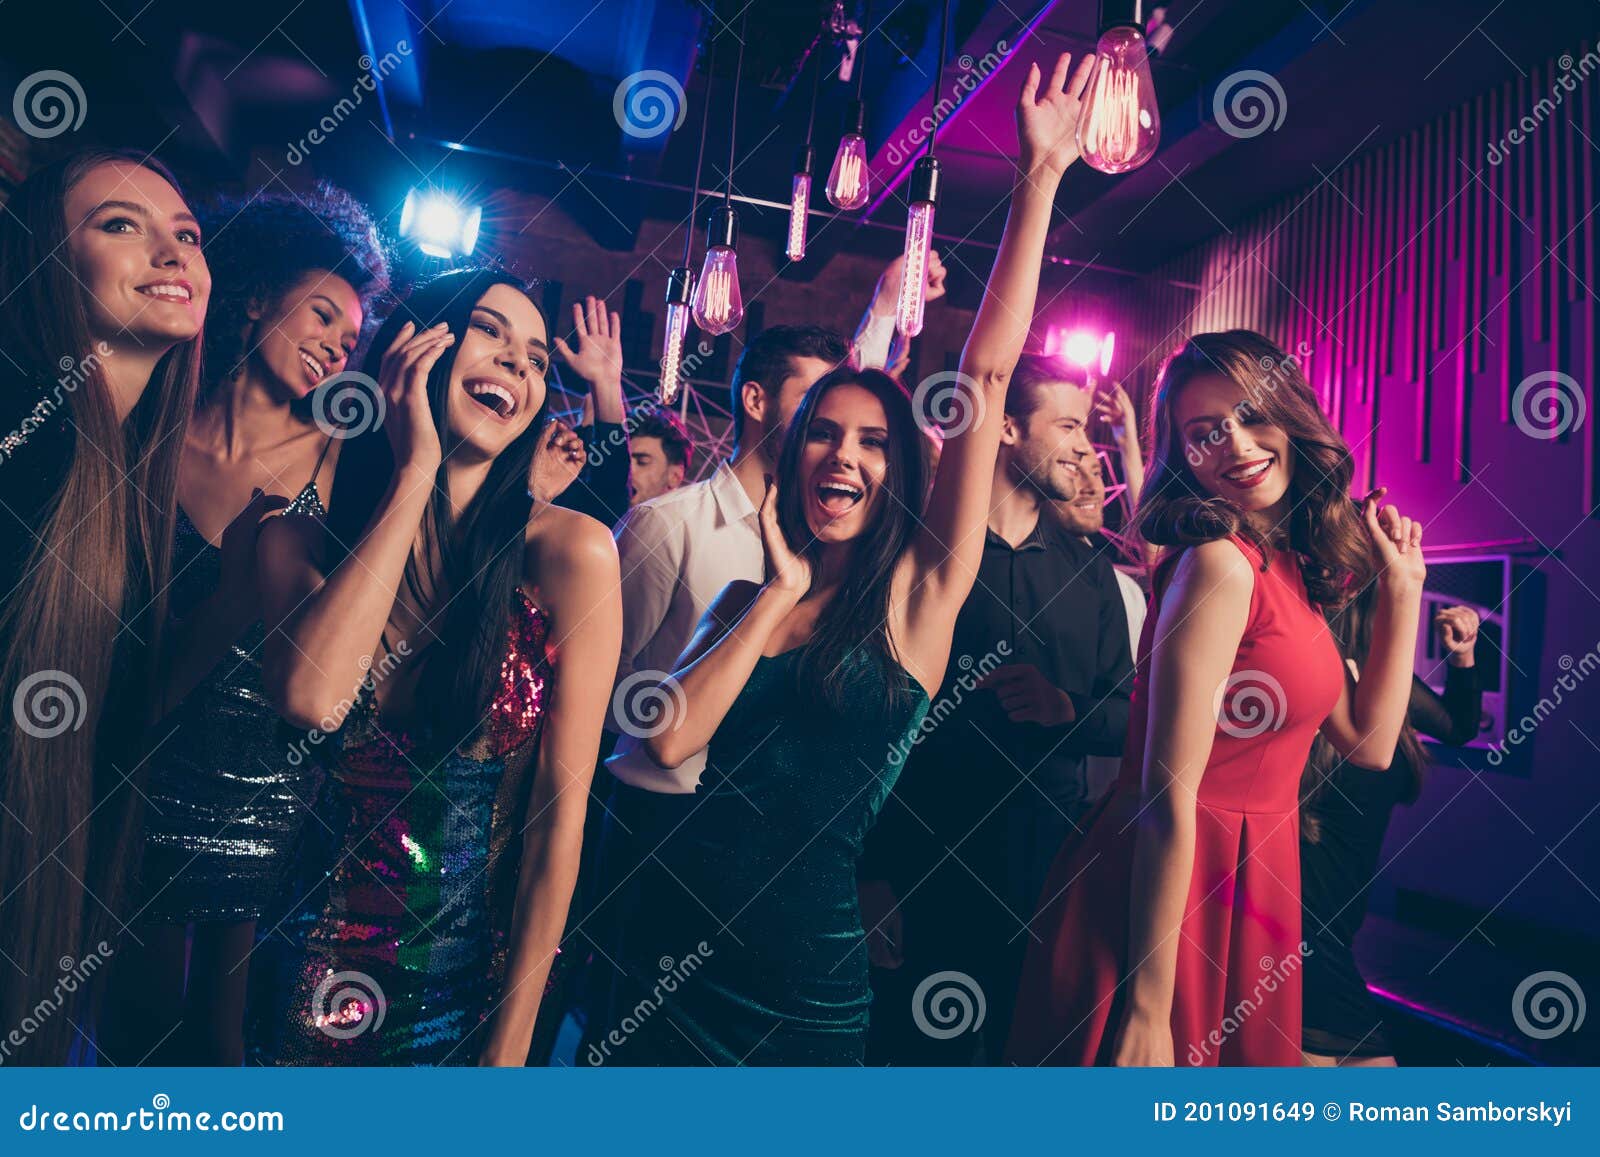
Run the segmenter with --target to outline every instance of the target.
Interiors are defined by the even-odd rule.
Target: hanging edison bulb
[[[809,211],[815,150],[810,144],[805,144],[798,153],[793,176],[786,254],[791,261],[798,261],[804,258],[806,249]]]
[[[841,138],[826,185],[826,197],[839,210],[853,210],[861,208],[868,201],[869,179],[864,131],[864,104],[860,101],[851,101],[846,133]]]
[[[738,275],[736,249],[739,222],[736,211],[726,202],[712,211],[707,224],[707,252],[700,276],[694,288],[692,310],[695,325],[706,334],[715,336],[732,331],[742,320],[744,309]]]
[[[913,165],[908,187],[910,203],[905,238],[903,270],[896,312],[896,328],[906,338],[916,337],[923,330],[929,255],[934,229],[934,218],[941,173],[937,158],[925,155]]]
[[[1126,172],[1144,165],[1153,155],[1160,141],[1160,120],[1146,42],[1139,28],[1133,25],[1116,25],[1103,32],[1096,47],[1096,64],[1077,127],[1077,144],[1082,158],[1091,168],[1110,174]]]
[[[690,290],[693,273],[688,267],[677,267],[669,273],[665,300],[667,308],[663,349],[660,365],[658,397],[661,404],[671,404],[678,392],[683,350],[690,318]]]

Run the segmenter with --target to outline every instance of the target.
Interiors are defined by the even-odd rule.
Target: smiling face
[[[888,465],[889,422],[883,403],[868,389],[848,383],[829,390],[817,403],[805,435],[798,462],[798,484],[802,491],[802,508],[807,525],[821,543],[845,542],[860,536],[871,523],[877,506],[884,501],[883,488]]]
[[[1106,488],[1101,462],[1098,455],[1092,454],[1083,460],[1079,468],[1077,494],[1069,501],[1060,502],[1055,508],[1063,523],[1073,533],[1086,536],[1096,535],[1103,529]]]
[[[1014,486],[1031,488],[1048,501],[1072,500],[1078,491],[1079,465],[1095,453],[1086,433],[1091,399],[1089,392],[1069,383],[1046,383],[1032,386],[1034,409],[1024,417],[1006,416],[1002,447],[1007,475]]]
[[[359,296],[345,278],[326,270],[308,271],[267,309],[253,305],[248,313],[254,324],[248,345],[253,361],[266,372],[267,379],[293,399],[306,396],[326,377],[343,372],[358,341],[363,315]]]
[[[451,454],[467,453],[493,459],[526,430],[545,401],[549,361],[548,336],[543,316],[525,294],[507,283],[492,286],[473,307],[466,334],[458,335],[446,406],[449,429],[457,443]]]
[[[1193,476],[1205,493],[1225,499],[1249,514],[1269,514],[1286,500],[1294,466],[1291,440],[1285,430],[1269,423],[1248,400],[1245,391],[1231,380],[1218,374],[1201,374],[1182,387],[1173,403],[1173,423]]]
[[[196,338],[202,330],[211,286],[197,221],[176,189],[156,172],[130,162],[110,161],[91,168],[68,193],[64,206],[69,235],[68,248],[76,277],[84,287],[89,325],[96,340],[115,346],[163,349]]]

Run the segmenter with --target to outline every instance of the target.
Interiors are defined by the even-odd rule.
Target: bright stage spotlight
[[[399,230],[401,236],[414,242],[423,253],[444,259],[471,255],[477,241],[482,213],[481,207],[467,208],[451,197],[437,192],[413,189],[407,194],[403,207]]]

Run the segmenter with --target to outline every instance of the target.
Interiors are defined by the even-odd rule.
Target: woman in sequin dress
[[[118,955],[101,1049],[116,1063],[240,1064],[245,988],[256,920],[280,882],[316,786],[314,768],[291,745],[262,687],[260,650],[264,638],[255,588],[255,534],[263,515],[284,507],[320,518],[338,457],[337,399],[313,395],[319,383],[344,371],[358,341],[368,303],[387,278],[384,254],[369,216],[349,195],[326,185],[306,195],[268,194],[215,206],[204,215],[216,226],[206,249],[218,285],[207,320],[205,381],[186,441],[178,481],[179,500],[170,603],[173,647],[164,694],[171,710],[160,723],[149,769],[144,850],[134,920],[139,932]]]
[[[620,646],[619,568],[610,534],[597,521],[557,507],[533,511],[527,483],[544,417],[549,338],[545,320],[519,284],[502,272],[460,271],[444,274],[406,300],[377,335],[367,365],[381,390],[382,428],[345,446],[326,528],[306,517],[271,519],[260,534],[261,584],[269,631],[264,666],[269,694],[288,721],[310,732],[331,773],[324,819],[337,835],[324,887],[297,905],[299,952],[285,993],[267,1018],[262,1058],[278,1064],[523,1064],[575,882],[588,790]]]
[[[109,955],[120,949],[129,860],[136,853],[152,669],[163,635],[179,451],[199,381],[201,335],[211,288],[199,226],[170,174],[144,152],[93,150],[72,154],[41,168],[14,190],[0,218],[0,528],[0,762],[0,1024],[7,1033],[2,1056],[10,1064],[62,1064],[92,1018],[98,982],[64,995],[57,980],[83,962],[98,979]],[[54,1016],[37,1015],[41,1000],[54,1004]]]
[[[706,772],[676,824],[646,833],[653,848],[616,950],[627,1017],[615,1025],[589,1025],[584,1059],[591,1064],[702,1065],[849,1065],[863,1062],[871,990],[854,874],[863,839],[894,782],[907,735],[920,721],[949,661],[955,620],[977,574],[1009,379],[1027,336],[1055,191],[1076,154],[1072,141],[1088,62],[1069,80],[1065,53],[1042,92],[1038,67],[1031,68],[1016,111],[1023,164],[999,253],[957,375],[942,397],[923,404],[950,423],[931,493],[926,490],[926,443],[912,399],[895,380],[876,370],[834,369],[810,389],[790,424],[759,518],[766,552],[766,583],[734,582],[713,603],[673,676],[659,688],[666,716],[642,731],[645,751],[668,768],[707,748]]]

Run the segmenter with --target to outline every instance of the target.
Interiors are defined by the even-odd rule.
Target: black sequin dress
[[[226,654],[191,693],[155,729],[146,814],[146,835],[134,921],[151,923],[238,922],[256,920],[278,888],[306,820],[321,775],[294,734],[280,720],[265,693],[260,657],[266,632],[259,620],[230,645]],[[206,539],[179,508],[174,545],[170,616],[180,621],[218,590],[222,551]],[[326,513],[315,481],[332,439],[328,440],[309,481],[284,511],[323,519]]]

